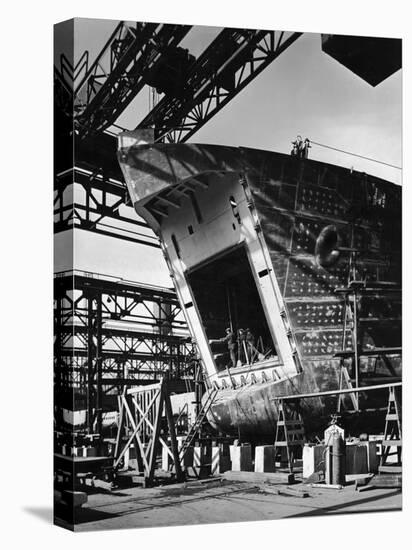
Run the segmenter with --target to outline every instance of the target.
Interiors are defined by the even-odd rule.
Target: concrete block
[[[188,476],[196,476],[196,473],[193,467],[194,463],[194,448],[195,447],[191,446],[186,450],[186,452],[181,462],[181,466]]]
[[[163,445],[162,448],[162,470],[167,471],[169,471],[170,467],[173,465],[173,461],[172,457],[169,452],[169,448]]]
[[[230,456],[224,452],[224,450],[219,446],[212,447],[211,464],[211,471],[212,475],[218,475],[223,473],[231,469],[231,463]]]
[[[287,484],[294,483],[295,479],[294,474],[289,472],[270,472],[266,473],[254,472],[243,472],[235,471],[231,470],[224,473],[222,477],[227,480],[232,481],[241,481],[243,482],[276,484],[280,483]]]
[[[193,467],[194,451],[194,447],[190,445],[187,449],[183,458],[181,461],[181,467],[186,470]],[[186,439],[186,436],[177,436],[176,441],[177,439],[177,447],[180,454],[180,452],[182,447]]]
[[[193,466],[194,458],[194,447],[190,445],[187,449],[182,462],[182,466],[186,468],[188,467],[192,467]]]
[[[193,469],[196,476],[201,479],[210,475],[211,475],[211,463],[212,447],[209,445],[204,445],[202,446],[197,446],[193,447]]]
[[[255,461],[254,472],[275,472],[275,449],[273,445],[267,445],[265,446],[257,446],[255,449]]]
[[[231,453],[232,471],[244,471],[248,472],[253,471],[251,445],[241,445],[239,446],[231,446]]]
[[[276,459],[275,466],[280,468],[287,467],[288,465],[288,460],[287,451],[286,447],[278,447],[276,451]]]
[[[305,444],[303,448],[303,452],[302,456],[303,460],[303,478],[306,479],[314,473],[318,471],[325,472],[325,445],[309,445]]]
[[[129,447],[129,453],[130,459],[136,459],[137,457],[135,446],[135,444],[131,444]]]

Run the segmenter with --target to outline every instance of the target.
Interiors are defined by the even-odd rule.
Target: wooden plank
[[[368,484],[371,480],[373,478],[373,474],[361,474],[360,476],[355,479],[355,488],[357,491],[359,487],[362,487],[368,485]],[[349,482],[347,478],[351,476],[346,476],[346,483],[350,482],[350,479]]]
[[[278,425],[287,426],[301,426],[302,422],[299,420],[285,420],[283,421],[278,421]]]
[[[374,477],[368,485],[358,488],[359,493],[360,492],[373,489],[374,488],[402,489],[402,476],[385,474],[383,475],[379,475]]]
[[[222,474],[222,478],[231,481],[239,481],[261,483],[278,484],[276,483],[290,484],[294,482],[295,478],[293,473],[285,472],[261,473],[263,472],[249,472],[235,471],[231,470]]]
[[[158,395],[156,405],[156,410],[154,423],[149,458],[149,468],[147,473],[146,471],[146,477],[148,484],[152,483],[155,468],[156,464],[156,460],[157,450],[159,446],[159,440],[164,400],[164,387],[162,382],[160,388],[160,392],[155,394]]]
[[[115,446],[114,457],[117,457],[119,449],[122,434],[124,426],[123,427],[124,419],[124,410],[123,399],[125,399],[125,389],[124,389],[121,396],[118,396],[119,416],[118,430],[117,433],[115,442]]]
[[[393,413],[394,414],[390,413],[389,415],[389,412],[386,416],[386,421],[397,421],[399,420],[399,416],[397,414]]]
[[[282,496],[282,495],[298,497],[299,498],[305,498],[310,496],[308,491],[300,490],[295,489],[287,487],[278,488],[272,487],[269,485],[259,485],[259,490],[266,493],[271,494],[276,494]]]
[[[305,441],[301,440],[290,440],[289,442],[285,441],[277,441],[275,447],[300,446],[304,445]]]
[[[401,474],[402,472],[402,466],[394,465],[393,466],[389,465],[385,465],[383,466],[379,466],[378,470],[379,470],[380,473],[386,473]]]
[[[170,395],[168,392],[167,379],[164,390],[164,406],[168,424],[172,453],[176,475],[177,482],[183,481],[185,476],[182,471],[179,456],[179,452],[177,444],[175,426],[173,416],[172,408],[170,399]]]
[[[332,490],[339,490],[343,489],[343,486],[339,484],[327,484],[315,483],[311,483],[310,486],[314,488]]]
[[[127,390],[127,394],[134,394],[151,390],[158,390],[161,383],[157,383],[155,384],[143,386],[138,386],[134,388],[131,388]]]

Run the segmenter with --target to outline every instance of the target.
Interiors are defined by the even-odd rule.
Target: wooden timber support
[[[134,444],[139,475],[143,477],[145,487],[153,484],[157,458],[161,446],[165,447],[174,464],[177,482],[183,481],[184,477],[180,464],[175,428],[168,384],[169,378],[167,372],[161,382],[150,386],[140,386],[125,390],[120,398],[119,425],[116,440],[114,459],[114,467],[118,468],[129,447]],[[165,413],[170,441],[170,449],[167,441],[167,437],[162,431],[162,422],[163,412]],[[128,434],[126,444],[122,447],[122,438],[128,420],[132,432]]]

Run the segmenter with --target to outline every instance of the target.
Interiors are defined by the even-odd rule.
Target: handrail
[[[396,382],[394,383],[385,384],[370,386],[349,388],[345,389],[338,390],[332,390],[314,393],[298,394],[294,395],[278,396],[271,399],[272,401],[287,400],[293,400],[300,399],[313,398],[332,395],[330,396],[349,393],[356,393],[370,391],[392,387],[397,387],[402,386],[402,382]]]

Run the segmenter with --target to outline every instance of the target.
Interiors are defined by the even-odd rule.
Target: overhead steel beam
[[[103,131],[116,122],[119,116],[147,82],[154,83],[164,71],[166,80],[173,77],[167,71],[169,57],[192,27],[183,25],[166,25],[151,23],[136,23],[134,27],[124,22],[120,22],[90,68],[87,51],[73,68],[64,58],[55,72],[56,137],[55,158],[56,173],[61,174],[77,165],[91,164],[90,173],[101,175],[107,192],[100,193],[98,178],[94,177],[80,183],[86,195],[83,203],[74,200],[74,194],[65,191],[78,182],[56,176],[55,203],[55,231],[59,232],[75,227],[129,241],[158,247],[157,238],[152,234],[146,238],[141,224],[130,207],[130,218],[119,213],[128,200],[126,185],[115,187],[110,184],[109,178],[123,182],[116,161],[116,138]],[[189,64],[187,76],[182,84],[182,90],[175,95],[170,90],[137,127],[154,127],[156,139],[174,142],[185,141],[216,114],[279,55],[303,33],[294,33],[224,28],[198,59]],[[124,222],[133,224],[124,229]]]
[[[81,290],[86,289],[93,288],[109,295],[113,293],[117,296],[127,298],[131,298],[171,304],[173,306],[180,308],[180,304],[174,290],[164,287],[141,283],[137,283],[97,273],[81,270],[70,270],[56,273],[54,280],[55,285],[67,290],[77,289]]]
[[[165,96],[145,118],[138,124],[138,128],[155,127],[155,139],[176,142],[186,141],[200,128],[217,113],[276,58],[300,37],[302,33],[225,28],[216,38],[193,65],[187,79],[185,97],[177,98]]]
[[[87,165],[79,164],[79,165],[59,173],[55,176],[54,203],[54,230],[56,234],[66,230],[76,228],[141,244],[156,248],[160,247],[158,240],[145,222],[137,217],[130,203],[126,186],[124,182],[109,177],[99,168],[92,172]]]
[[[75,118],[76,130],[80,139],[98,132],[102,132],[115,122],[127,106],[142,89],[164,54],[179,43],[190,30],[192,26],[149,23],[136,23],[135,28],[124,22],[120,22],[85,77],[75,89]]]
[[[103,404],[103,386],[108,385],[120,387],[126,380],[138,384],[140,380],[155,380],[168,369],[175,378],[185,374],[193,379],[193,346],[175,293],[167,288],[153,287],[84,272],[68,272],[55,277],[55,404],[59,404],[62,393],[75,390],[86,397],[88,413],[88,429],[91,433],[95,426],[101,427]]]

